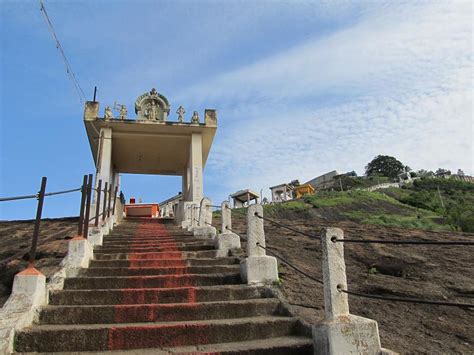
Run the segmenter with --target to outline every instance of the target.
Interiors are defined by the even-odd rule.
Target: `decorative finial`
[[[200,120],[199,115],[197,111],[194,111],[192,116],[191,123],[200,123]]]
[[[114,109],[119,111],[119,117],[121,120],[125,120],[127,117],[127,110],[126,105],[119,104],[115,103],[114,105]]]
[[[105,108],[104,117],[105,120],[109,120],[114,118],[113,115],[113,114],[112,110],[110,106],[106,106]]]
[[[184,121],[184,115],[186,111],[185,110],[183,106],[179,106],[179,107],[176,112],[178,115],[178,122],[183,123]]]

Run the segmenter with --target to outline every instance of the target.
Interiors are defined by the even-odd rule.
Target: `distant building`
[[[239,208],[247,206],[249,206],[251,201],[254,200],[257,204],[260,197],[260,195],[254,192],[249,189],[244,189],[246,190],[242,190],[238,191],[230,196],[233,200],[233,204],[234,208]]]
[[[300,198],[306,195],[311,195],[315,193],[315,189],[311,184],[307,183],[307,184],[300,185],[295,187],[294,190],[294,194],[295,198]]]
[[[278,203],[288,201],[293,199],[293,191],[294,187],[288,184],[284,183],[284,184],[277,185],[269,188],[271,190],[272,198],[272,202],[274,203]]]
[[[314,189],[318,190],[322,190],[332,188],[334,184],[334,177],[340,174],[335,170],[333,171],[332,171],[317,177],[307,182],[306,184],[310,184]]]

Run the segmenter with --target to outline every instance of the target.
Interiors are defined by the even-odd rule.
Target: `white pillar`
[[[228,201],[224,201],[221,205],[222,227],[221,229],[222,233],[231,233],[232,226],[231,217],[231,210],[230,205]]]
[[[97,189],[98,181],[102,179],[102,190],[104,187],[106,181],[110,187],[112,180],[112,128],[101,128],[99,136],[99,143],[98,147],[96,167],[97,170],[96,175],[95,186]],[[104,201],[104,195],[102,191],[99,211],[101,212]],[[95,207],[93,208],[91,210],[91,216],[95,216]],[[94,201],[94,207],[97,200],[97,192],[96,190]]]
[[[248,207],[247,212],[247,258],[241,261],[240,266],[240,272],[242,280],[249,284],[255,284],[270,283],[278,280],[277,261],[275,257],[267,256],[265,250],[259,246],[265,247],[265,240],[263,219],[258,217],[259,216],[263,217],[263,206],[255,204]]]
[[[196,226],[192,229],[195,237],[201,239],[215,239],[217,232],[216,228],[212,226],[212,201],[205,197],[201,199],[200,206],[197,210],[196,217],[198,218],[198,222]]]
[[[190,178],[189,185],[190,189],[189,194],[189,200],[199,203],[203,197],[203,177],[202,175],[203,171],[202,156],[202,138],[201,133],[192,133],[190,145],[190,153],[188,165],[188,169]]]
[[[314,354],[322,355],[343,354],[379,354],[381,350],[377,321],[349,314],[348,295],[338,289],[347,290],[347,284],[343,246],[343,242],[334,242],[335,239],[343,239],[343,230],[336,228],[325,228],[321,236],[322,256],[322,266],[324,286],[325,320],[312,327]]]
[[[229,251],[233,249],[241,249],[240,237],[236,234],[231,231],[232,227],[231,222],[231,212],[230,205],[228,201],[224,201],[221,205],[222,227],[222,232],[217,237],[215,242],[216,252],[216,257],[225,257],[229,255]]]

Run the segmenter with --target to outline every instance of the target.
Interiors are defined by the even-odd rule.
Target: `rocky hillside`
[[[390,295],[473,303],[474,293],[472,250],[468,247],[407,246],[368,244],[360,245],[346,244],[345,251],[349,289],[379,295]],[[328,226],[341,227],[345,232],[346,237],[377,239],[383,238],[394,239],[473,240],[474,234],[445,231],[432,231],[359,223],[345,215],[356,212],[347,203],[343,209],[332,206],[315,206],[305,202],[289,204],[293,208],[273,206],[266,208],[265,216],[271,216],[277,221],[315,236],[306,237],[265,222],[267,246],[273,249],[275,253],[317,278],[321,278],[321,253],[318,237],[321,228]],[[474,310],[454,307],[421,305],[365,299],[349,296],[351,313],[378,320],[383,347],[403,353],[461,353],[466,354],[472,352],[474,335]],[[9,293],[14,274],[25,267],[33,223],[29,221],[0,222],[0,249],[2,261],[11,256],[18,256],[0,268],[2,305]],[[323,317],[323,299],[321,286],[279,262],[281,283],[279,287],[296,314],[311,322],[317,321]],[[74,235],[77,221],[73,219],[44,220],[39,248],[37,267],[49,277],[57,268],[67,249],[67,240]],[[233,229],[244,237],[246,232],[246,221],[239,213],[235,213]],[[378,206],[380,214],[390,212],[404,213],[406,207],[400,205],[398,210],[390,203],[382,208],[383,203]],[[359,202],[359,213],[369,213],[371,201]],[[220,221],[217,215],[213,222],[218,226]]]

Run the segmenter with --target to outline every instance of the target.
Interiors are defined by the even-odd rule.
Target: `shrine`
[[[136,117],[127,117],[128,111],[126,106],[121,104],[113,106],[118,112],[118,117],[114,117],[113,112],[110,106],[106,106],[103,115],[101,115],[99,101],[86,101],[84,115],[84,122],[96,169],[96,189],[100,180],[103,188],[106,184],[111,191],[120,186],[119,173],[140,174],[173,175],[182,177],[182,197],[175,216],[178,222],[184,221],[188,205],[199,204],[204,195],[203,190],[203,170],[207,160],[217,128],[217,118],[216,111],[212,109],[205,109],[203,122],[201,122],[198,111],[194,111],[187,123],[184,117],[185,111],[183,107],[178,107],[176,121],[171,121],[169,116],[171,105],[166,97],[154,89],[139,96],[135,103],[135,111]]]

